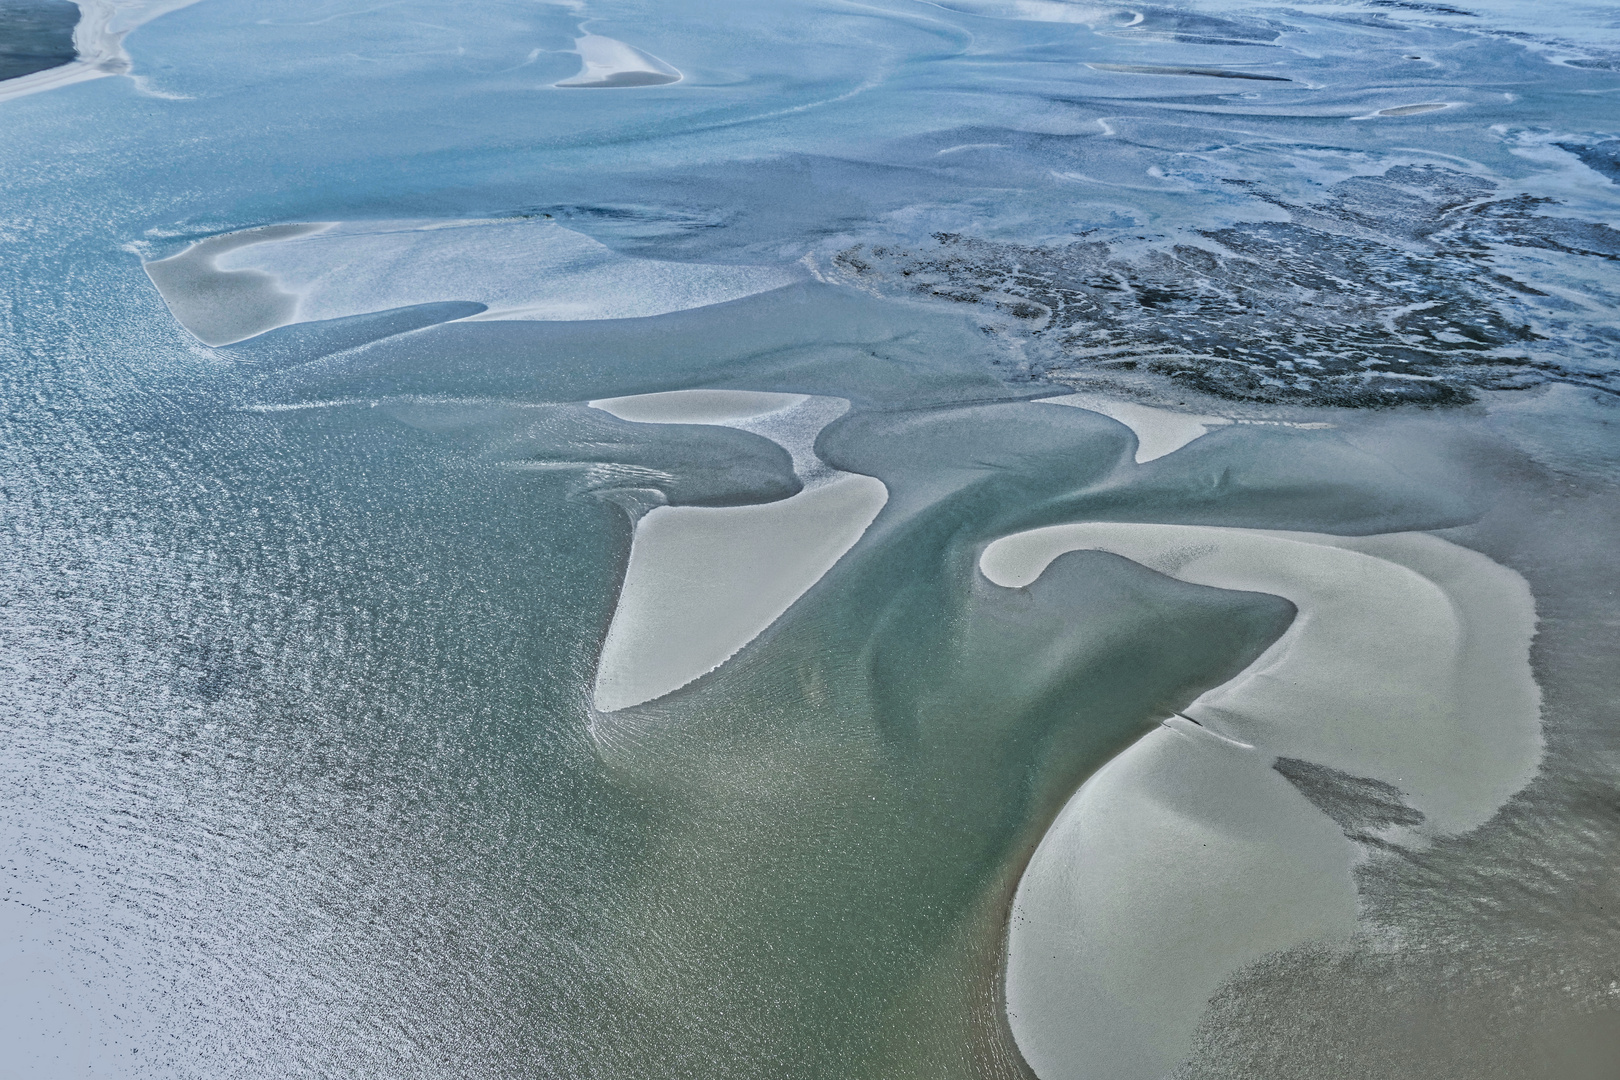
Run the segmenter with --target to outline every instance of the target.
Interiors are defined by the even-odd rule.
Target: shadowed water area
[[[1177,1077],[1601,1077],[1620,1058],[1614,784],[1612,550],[1619,538],[1612,93],[1620,47],[1578,20],[1531,35],[1512,12],[1442,13],[1376,5],[1091,9],[1063,3],[884,3],[859,8],[409,3],[373,10],[209,0],[136,27],[124,41],[134,72],[0,103],[0,358],[8,372],[0,431],[0,786],[0,1032],[20,1075],[680,1078],[1026,1078],[1037,1075],[1008,1016],[1009,925],[1024,872],[1081,785],[1174,721],[1243,747],[1289,812],[1336,845],[1296,856],[1337,862],[1349,912],[1342,934],[1288,941],[1227,973],[1161,1055]],[[1418,531],[1491,558],[1534,596],[1532,775],[1461,833],[1443,832],[1408,781],[1235,739],[1197,704],[1259,663],[1306,616],[1279,592],[1182,581],[1196,545],[1154,566],[1097,548],[1061,552],[1026,585],[996,585],[979,563],[993,541],[1048,526],[1091,522],[1284,531],[1345,541]],[[599,712],[597,668],[646,515],[786,504],[837,471],[877,479],[888,496],[860,538],[754,639],[667,695]],[[696,388],[841,398],[806,459],[770,428],[624,420],[590,402]],[[1144,456],[1145,433],[1095,410],[1042,402],[1078,390],[1203,421]],[[1106,1076],[1104,1048],[1067,1057],[1042,1078]],[[12,23],[0,0],[0,78]]]
[[[0,6],[0,80],[15,78],[70,63],[77,57],[72,36],[79,19],[79,7],[70,0],[5,0]]]

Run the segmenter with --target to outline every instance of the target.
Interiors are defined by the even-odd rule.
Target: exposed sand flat
[[[1480,825],[1534,774],[1540,758],[1539,694],[1527,660],[1536,614],[1523,578],[1477,553],[1424,533],[1361,538],[1195,526],[1089,523],[1033,530],[993,542],[980,559],[986,578],[1007,588],[1028,585],[1060,553],[1080,549],[1108,550],[1190,583],[1284,595],[1300,609],[1291,629],[1239,676],[1199,697],[1180,718],[1146,737],[1099,771],[1068,804],[1029,865],[1015,901],[1009,949],[1008,1010],[1020,1045],[1042,1079],[1161,1077],[1179,1061],[1208,996],[1235,970],[1268,952],[1353,925],[1352,849],[1337,826],[1270,766],[1280,757],[1300,759],[1398,788],[1419,834],[1458,833]]]
[[[599,662],[595,693],[596,709],[609,713],[663,696],[719,666],[773,623],[856,543],[888,500],[887,488],[875,478],[831,469],[813,455],[815,434],[849,407],[841,398],[722,390],[691,390],[593,401],[589,404],[627,420],[651,423],[709,423],[752,431],[774,440],[789,452],[805,489],[790,498],[773,503],[734,507],[657,507],[638,520],[623,585]]]
[[[227,345],[287,324],[332,319],[441,301],[469,301],[486,305],[476,319],[562,321],[641,317],[705,306],[776,288],[802,279],[798,269],[658,262],[622,256],[597,241],[548,221],[528,219],[374,222],[273,226],[207,238],[176,256],[147,264],[148,273],[180,323],[206,345]]]
[[[988,546],[979,564],[990,581],[1013,588],[1029,583],[1060,553],[1082,549],[1107,550],[1194,584],[1283,595],[1301,610],[1291,628],[1241,676],[1204,694],[1185,713],[1228,737],[1397,785],[1439,832],[1460,832],[1478,825],[1533,774],[1540,754],[1539,695],[1527,663],[1535,616],[1528,587],[1519,575],[1477,553],[1424,533],[1360,537],[1180,525],[1084,523],[1049,527],[1003,538]]]
[[[599,711],[610,712],[661,697],[722,664],[772,623],[827,572],[858,539],[887,500],[887,488],[873,477],[847,474],[776,503],[725,508],[657,507],[638,522],[626,575],[599,664],[594,701]]]
[[[1390,107],[1350,117],[1353,121],[1372,120],[1383,118],[1396,118],[1423,114],[1455,107],[1460,102],[1424,102],[1406,105]]]
[[[706,424],[729,425],[750,421],[799,404],[809,399],[810,395],[730,390],[694,389],[596,400],[587,403],[592,407],[609,413],[623,420],[642,423]]]
[[[279,288],[274,277],[259,270],[221,270],[217,264],[218,256],[244,247],[307,235],[327,227],[320,224],[294,224],[273,226],[210,237],[169,258],[145,263],[145,270],[176,319],[199,340],[211,346],[238,341],[294,320],[298,297]]]
[[[1161,1080],[1178,1064],[1209,998],[1231,973],[1279,948],[1348,933],[1356,921],[1356,893],[1350,874],[1352,843],[1272,766],[1270,753],[1229,742],[1180,718],[1172,718],[1095,774],[1068,803],[1043,839],[1019,883],[1009,931],[1006,991],[1009,1021],[1020,1048],[1040,1080]]]
[[[1139,440],[1134,460],[1139,464],[1165,456],[1207,433],[1211,427],[1230,425],[1234,422],[1227,418],[1182,413],[1089,394],[1074,394],[1060,397],[1041,399],[1038,403],[1071,406],[1103,414],[1129,427]]]
[[[1120,8],[1073,3],[1068,0],[935,0],[938,6],[985,17],[1041,22],[1091,24],[1106,20],[1118,13]]]
[[[123,48],[123,38],[134,28],[161,15],[190,5],[197,0],[77,0],[82,16],[73,36],[78,59],[71,63],[0,83],[0,101],[36,93],[106,76],[129,74],[131,66],[130,58]]]
[[[790,453],[797,476],[807,487],[849,474],[827,467],[814,453],[814,440],[825,426],[848,410],[848,401],[836,397],[729,390],[695,389],[590,401],[589,405],[630,421],[648,423],[714,424],[745,430],[771,439]]]
[[[553,84],[561,88],[622,88],[666,85],[680,81],[683,76],[677,69],[657,58],[617,39],[591,34],[576,39],[576,50],[582,58],[582,71],[573,78]]]

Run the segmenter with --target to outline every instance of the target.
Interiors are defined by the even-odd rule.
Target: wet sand
[[[1182,413],[1166,409],[1089,394],[1075,394],[1061,397],[1041,399],[1041,403],[1082,408],[1108,416],[1130,428],[1137,438],[1138,445],[1134,453],[1134,462],[1141,464],[1167,455],[1208,433],[1211,428],[1233,424],[1233,420],[1223,417]]]
[[[290,324],[327,321],[429,304],[460,301],[484,305],[482,311],[467,317],[480,320],[585,321],[642,317],[712,305],[784,286],[801,278],[799,271],[767,266],[731,266],[660,261],[623,256],[592,238],[542,219],[510,218],[441,222],[353,222],[274,225],[205,238],[176,255],[147,263],[148,274],[180,324],[206,345],[229,345]]]
[[[662,697],[721,665],[778,619],[858,541],[888,500],[887,488],[876,478],[829,469],[814,456],[816,433],[848,408],[844,400],[805,395],[700,389],[592,401],[592,406],[632,422],[713,424],[753,431],[775,441],[791,454],[803,491],[773,503],[728,507],[656,507],[638,520],[624,579],[599,663],[594,699],[598,711],[612,712]]]
[[[1025,1056],[1044,1079],[1161,1076],[1185,1056],[1204,1003],[1232,973],[1269,953],[1314,939],[1348,936],[1355,927],[1354,848],[1332,819],[1318,810],[1283,772],[1290,762],[1312,763],[1331,784],[1372,783],[1404,809],[1383,826],[1383,839],[1420,843],[1478,827],[1533,776],[1541,755],[1539,692],[1528,666],[1535,608],[1522,578],[1484,556],[1433,536],[1407,533],[1362,538],[1195,526],[1089,523],[1041,528],[992,542],[980,559],[986,578],[1009,589],[1028,585],[1062,551],[1107,550],[1189,583],[1282,595],[1299,609],[1292,627],[1240,676],[1208,692],[1099,771],[1066,806],[1026,869],[1011,916],[1007,995],[1013,1027]]]

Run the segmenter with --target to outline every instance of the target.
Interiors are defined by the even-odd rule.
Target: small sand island
[[[609,713],[664,696],[719,666],[773,623],[856,543],[888,500],[887,488],[876,478],[831,469],[814,456],[815,435],[849,408],[842,398],[725,390],[688,390],[594,401],[591,406],[636,423],[711,424],[751,431],[771,439],[790,453],[803,490],[787,499],[771,503],[726,507],[657,507],[639,519],[615,614],[602,651],[595,688],[595,708]]]
[[[553,84],[560,88],[627,88],[666,85],[681,81],[683,73],[658,58],[616,39],[588,33],[576,40],[576,50],[582,58],[582,70],[576,77]]]

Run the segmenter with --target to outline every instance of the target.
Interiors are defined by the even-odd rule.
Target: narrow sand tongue
[[[1230,425],[1234,422],[1227,418],[1183,413],[1161,408],[1151,407],[1090,394],[1074,394],[1060,397],[1040,399],[1039,403],[1076,407],[1108,416],[1130,428],[1139,441],[1134,460],[1140,464],[1168,455],[1207,433],[1211,427]]]
[[[1175,717],[1105,766],[1073,797],[1040,845],[1019,887],[1010,928],[1007,991],[1009,1018],[1023,1052],[1042,1079],[1160,1077],[1180,1061],[1207,1001],[1229,974],[1270,952],[1354,928],[1356,894],[1349,870],[1354,850],[1339,828],[1271,766],[1278,757],[1295,758],[1397,787],[1431,834],[1463,832],[1482,823],[1534,774],[1540,756],[1539,695],[1527,661],[1535,607],[1522,577],[1475,552],[1422,533],[1361,538],[1193,526],[1087,523],[1030,530],[989,544],[979,564],[988,579],[1007,588],[1028,585],[1063,551],[1109,550],[1189,583],[1282,594],[1300,611],[1286,634],[1237,678],[1201,696],[1185,713],[1205,727]]]
[[[594,704],[600,712],[612,712],[664,696],[719,666],[771,625],[854,545],[887,501],[887,488],[876,478],[829,469],[812,450],[816,434],[849,406],[843,399],[727,390],[693,390],[592,401],[590,405],[632,422],[713,424],[754,431],[787,448],[805,489],[793,497],[773,503],[721,508],[659,506],[638,520],[624,580],[598,665]]]

